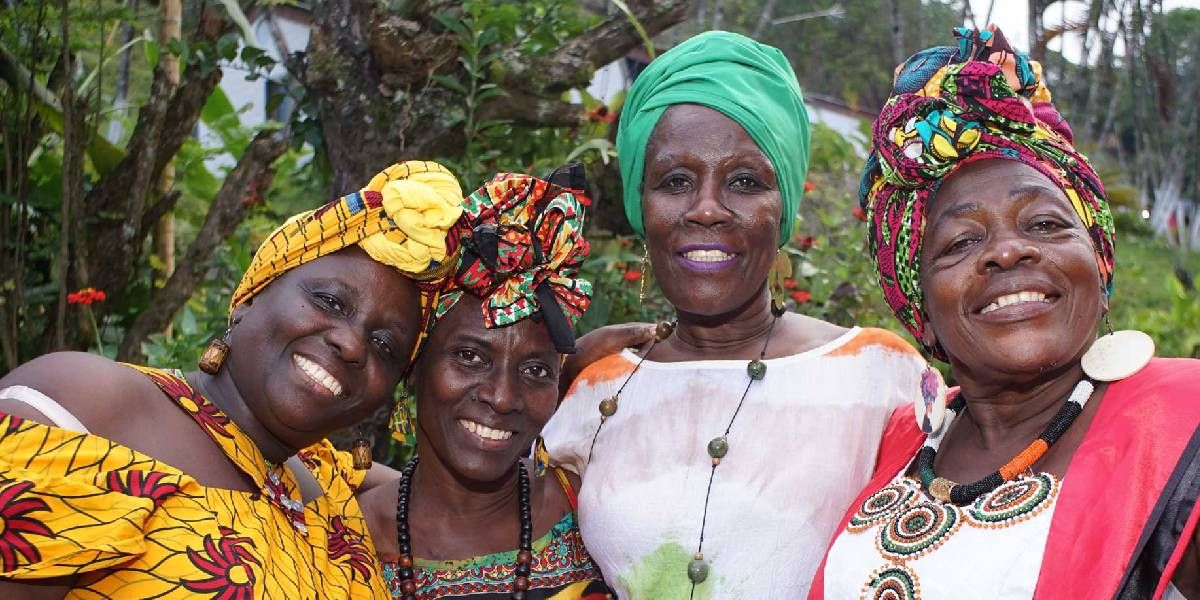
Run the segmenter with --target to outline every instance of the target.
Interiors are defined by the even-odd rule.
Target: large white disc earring
[[[1151,337],[1140,330],[1124,330],[1110,333],[1097,338],[1081,358],[1081,366],[1086,375],[1096,381],[1110,382],[1126,378],[1136,373],[1146,365],[1154,355],[1155,345]]]
[[[947,387],[939,371],[928,364],[920,376],[920,388],[914,398],[914,408],[916,421],[922,432],[928,435],[940,430],[944,420],[946,408]]]

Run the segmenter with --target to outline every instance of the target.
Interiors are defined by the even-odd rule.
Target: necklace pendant
[[[956,484],[950,480],[940,477],[936,477],[930,484],[928,490],[931,495],[937,500],[944,503],[951,503],[951,490]]]
[[[1155,347],[1153,340],[1146,333],[1136,330],[1123,330],[1098,337],[1081,358],[1082,369],[1092,379],[1098,381],[1115,381],[1126,378],[1136,373],[1147,364],[1154,355]]]
[[[754,359],[747,364],[747,373],[752,380],[762,380],[765,376],[767,369],[767,365],[762,361],[758,359]]]
[[[599,413],[605,418],[613,416],[617,412],[618,404],[616,397],[615,397],[610,397],[603,400],[599,403]]]
[[[711,440],[707,445],[707,451],[710,456],[715,459],[723,458],[726,455],[729,448],[727,439],[724,435]]]
[[[709,566],[701,553],[697,552],[689,563],[687,569],[687,574],[690,581],[694,584],[699,584],[706,580],[709,572]]]

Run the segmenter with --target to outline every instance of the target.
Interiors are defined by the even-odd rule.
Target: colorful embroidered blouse
[[[584,548],[573,511],[566,515],[533,545],[534,560],[531,566],[530,586],[525,595],[526,600],[605,600],[607,592],[600,573]],[[473,600],[506,600],[511,596],[516,550],[463,560],[437,561],[417,559],[414,566],[418,600],[430,600],[448,598],[469,598]],[[395,599],[402,597],[396,572],[398,564],[385,562],[382,571]]]
[[[20,580],[79,575],[68,598],[214,598],[236,600],[265,597],[284,598],[386,598],[386,593],[372,556],[370,539],[353,493],[365,472],[352,469],[350,458],[323,441],[298,453],[325,493],[305,506],[301,503],[297,481],[285,466],[270,466],[250,439],[222,412],[175,373],[136,366],[150,378],[196,422],[261,491],[249,492],[204,487],[177,469],[102,437],[60,429],[0,413],[0,577]]]

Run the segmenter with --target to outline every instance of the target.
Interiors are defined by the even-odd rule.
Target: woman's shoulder
[[[145,394],[155,392],[156,388],[148,379],[133,369],[105,357],[85,352],[59,352],[44,355],[19,366],[0,380],[0,390],[16,385],[31,388],[55,401],[90,429],[103,428],[104,424],[121,418],[132,410],[145,410]],[[27,406],[11,400],[0,400],[0,409],[41,422],[46,420],[43,415],[30,412]]]
[[[788,320],[789,328],[786,347],[787,351],[786,355],[792,355],[813,352],[832,357],[852,357],[865,354],[880,353],[924,363],[923,357],[915,347],[900,335],[886,329],[873,327],[844,327],[803,315],[793,315]]]

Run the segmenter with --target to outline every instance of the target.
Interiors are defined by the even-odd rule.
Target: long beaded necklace
[[[728,436],[753,383],[764,378],[767,370],[765,358],[774,327],[785,311],[773,305],[772,310],[773,319],[768,327],[762,349],[758,358],[747,362],[748,382],[723,433],[707,443],[706,450],[711,459],[711,470],[706,492],[697,549],[687,567],[687,576],[692,583],[690,597],[694,597],[696,585],[705,581],[709,573],[709,566],[703,555],[704,534],[707,521],[707,512],[716,471],[729,449]],[[663,341],[674,331],[675,323],[660,323],[654,340],[614,395],[601,401],[599,405],[601,419],[593,438],[588,460],[590,465],[592,453],[599,433],[607,419],[615,414],[619,406],[619,396],[658,342]]]
[[[398,549],[400,556],[398,562],[397,576],[400,580],[400,587],[403,600],[416,600],[416,588],[415,575],[408,521],[408,506],[411,495],[411,485],[413,474],[420,459],[415,455],[402,471],[402,477],[399,484],[396,513]],[[520,537],[514,572],[513,590],[510,597],[514,600],[523,600],[530,583],[531,565],[533,559],[532,550],[532,524],[529,476],[524,466],[518,460],[516,467],[518,474],[518,492],[520,523]]]
[[[928,438],[917,454],[916,463],[919,477],[925,491],[941,502],[948,502],[961,506],[973,502],[982,495],[990,492],[1031,468],[1065,432],[1079,415],[1092,395],[1094,384],[1086,377],[1078,382],[1065,403],[1046,426],[1041,434],[1006,464],[984,478],[968,484],[962,484],[937,476],[933,469],[938,447],[954,419],[966,406],[966,398],[960,393],[947,409],[948,413],[939,433]]]

